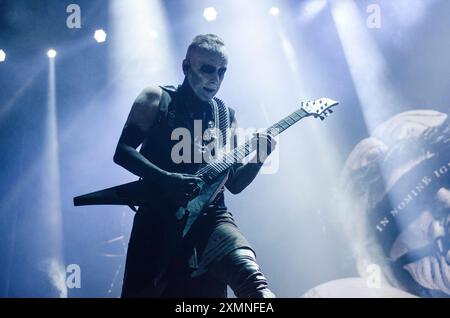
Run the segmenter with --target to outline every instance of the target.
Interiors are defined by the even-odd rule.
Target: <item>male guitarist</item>
[[[139,177],[158,185],[165,195],[167,205],[156,207],[140,207],[135,216],[128,249],[122,293],[122,297],[226,297],[226,285],[230,286],[237,297],[256,298],[274,297],[255,259],[254,251],[239,230],[225,204],[223,189],[198,218],[186,237],[182,237],[179,223],[174,222],[172,204],[181,203],[193,194],[198,178],[194,174],[202,164],[175,160],[173,148],[178,141],[173,139],[172,130],[182,127],[190,131],[193,152],[205,150],[205,140],[194,138],[194,120],[200,120],[204,129],[217,124],[217,108],[221,101],[214,98],[220,87],[227,69],[228,56],[224,43],[217,35],[209,34],[196,36],[188,49],[182,66],[185,77],[183,84],[177,87],[147,87],[137,98],[133,105],[118,143],[113,161]],[[233,194],[239,193],[253,181],[265,160],[276,145],[269,134],[257,134],[255,140],[266,147],[257,147],[256,157],[246,164],[236,163],[230,170],[225,186]],[[237,125],[233,109],[225,107],[234,140]]]

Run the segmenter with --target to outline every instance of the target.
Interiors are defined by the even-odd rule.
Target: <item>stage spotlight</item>
[[[98,43],[102,43],[106,41],[107,36],[106,32],[102,29],[97,29],[94,34],[94,38]]]
[[[212,21],[216,20],[217,16],[217,12],[215,8],[211,7],[209,7],[204,9],[204,18],[208,21]]]
[[[333,1],[331,7],[331,11],[342,46],[343,52],[345,56],[354,85],[355,91],[359,100],[366,125],[370,133],[383,121],[399,111],[401,106],[407,104],[400,93],[399,95],[394,86],[390,84],[389,71],[389,67],[384,54],[373,37],[371,36],[370,31],[367,27],[365,14],[360,12],[358,4],[353,0],[347,0],[345,1]]]
[[[324,10],[327,5],[327,1],[325,0],[310,0],[303,5],[302,10],[300,14],[300,19],[306,21],[308,21],[314,18],[320,13]]]
[[[150,37],[154,39],[157,39],[158,38],[158,34],[155,30],[151,30],[149,33]]]
[[[0,48],[0,62],[4,62],[6,59],[6,53],[2,50]]]
[[[279,8],[277,7],[272,7],[269,9],[269,13],[273,16],[278,16],[280,12]]]
[[[52,59],[56,57],[57,53],[54,49],[49,49],[47,52],[47,56]]]

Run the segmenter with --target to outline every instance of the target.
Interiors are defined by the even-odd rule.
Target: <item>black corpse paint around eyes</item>
[[[204,64],[206,65],[202,65],[201,70],[200,68],[201,72],[205,73],[210,74],[214,73],[216,70],[217,69],[213,66],[209,65]]]

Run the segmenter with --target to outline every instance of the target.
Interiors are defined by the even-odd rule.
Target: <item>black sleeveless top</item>
[[[164,90],[159,106],[160,112],[156,124],[151,128],[140,149],[140,153],[158,167],[169,172],[194,174],[205,162],[201,153],[202,147],[210,142],[204,141],[202,137],[205,131],[214,121],[214,110],[211,103],[200,100],[195,94],[185,79],[184,83],[176,88],[172,86],[160,87]],[[217,208],[226,209],[223,192],[216,199],[212,205]],[[179,134],[177,128],[186,128],[189,134]],[[230,115],[230,123],[234,120],[234,110],[228,108]],[[191,147],[185,147],[179,152],[181,142]],[[194,127],[194,121],[197,121]],[[184,151],[188,151],[187,155]],[[173,157],[177,157],[175,161]]]

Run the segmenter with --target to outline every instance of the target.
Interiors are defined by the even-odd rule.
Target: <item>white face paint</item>
[[[184,61],[184,72],[190,85],[197,97],[204,101],[209,101],[216,95],[219,90],[227,68],[228,60],[225,48],[224,47],[219,51],[210,51],[198,49],[192,52],[188,59]]]
[[[450,190],[442,187],[436,194],[434,208],[440,207],[444,213],[442,218],[438,219],[430,212],[426,210],[400,234],[394,243],[390,253],[390,258],[394,260],[409,252],[431,244],[436,244],[436,251],[435,255],[426,256],[415,262],[405,265],[404,269],[408,271],[414,280],[424,288],[442,292],[450,296],[450,252],[445,250],[440,251],[439,246],[436,241],[450,235]]]

